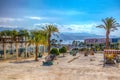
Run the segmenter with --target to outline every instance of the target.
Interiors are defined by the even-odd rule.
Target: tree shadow
[[[23,60],[25,61],[20,61],[8,62],[11,63],[18,64],[25,63],[29,63],[38,62],[34,60]]]

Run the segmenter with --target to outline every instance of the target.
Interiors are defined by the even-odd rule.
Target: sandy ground
[[[26,60],[23,62],[1,62],[0,65],[0,80],[120,80],[120,68],[118,68],[114,66],[109,66],[103,67],[103,55],[101,54],[96,54],[93,56],[83,57],[85,56],[81,54],[77,54],[77,56],[66,55],[66,57],[60,57],[56,60],[54,61],[54,65],[50,66],[42,66],[42,60],[43,62],[44,58],[38,60],[40,61],[36,62],[33,60]],[[67,62],[74,58],[78,56],[80,55],[80,57],[69,63]],[[91,58],[95,60],[93,61],[89,60],[92,59]]]

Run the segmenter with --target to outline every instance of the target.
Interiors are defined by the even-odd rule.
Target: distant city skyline
[[[90,33],[98,35],[105,35],[105,30],[103,29],[96,28],[97,25],[102,24],[101,19],[108,17],[114,17],[119,24],[120,22],[120,16],[119,18],[120,10],[120,1],[118,0],[0,0],[0,27],[10,28],[14,28],[31,29],[40,29],[40,27],[46,24],[52,24],[57,25],[61,33],[67,33],[65,32],[72,33]],[[111,35],[117,36],[120,37],[119,35],[120,33],[120,27],[119,30],[111,33]]]

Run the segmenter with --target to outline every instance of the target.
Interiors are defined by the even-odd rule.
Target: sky
[[[107,17],[114,17],[119,24],[120,22],[120,0],[0,0],[0,27],[11,28],[17,28],[33,30],[34,29],[40,29],[42,25],[43,26],[47,24],[52,24],[56,25],[61,33],[69,32],[76,33],[90,33],[100,35],[105,35],[105,30],[103,29],[96,28],[96,26],[102,24],[101,19],[103,19]],[[120,28],[119,30],[111,33],[111,35],[116,35],[119,37],[120,32]]]

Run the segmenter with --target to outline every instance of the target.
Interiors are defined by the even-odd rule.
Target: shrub
[[[111,54],[105,54],[105,57],[109,60],[115,59],[114,58],[115,55],[113,53]]]
[[[66,53],[67,52],[67,48],[64,46],[58,50],[60,51],[58,52],[62,53]]]
[[[50,52],[52,54],[59,55],[59,50],[56,48],[52,48]]]
[[[63,53],[63,55],[64,57],[64,53],[68,52],[67,51],[67,48],[64,46],[58,50],[60,51],[58,52]]]

